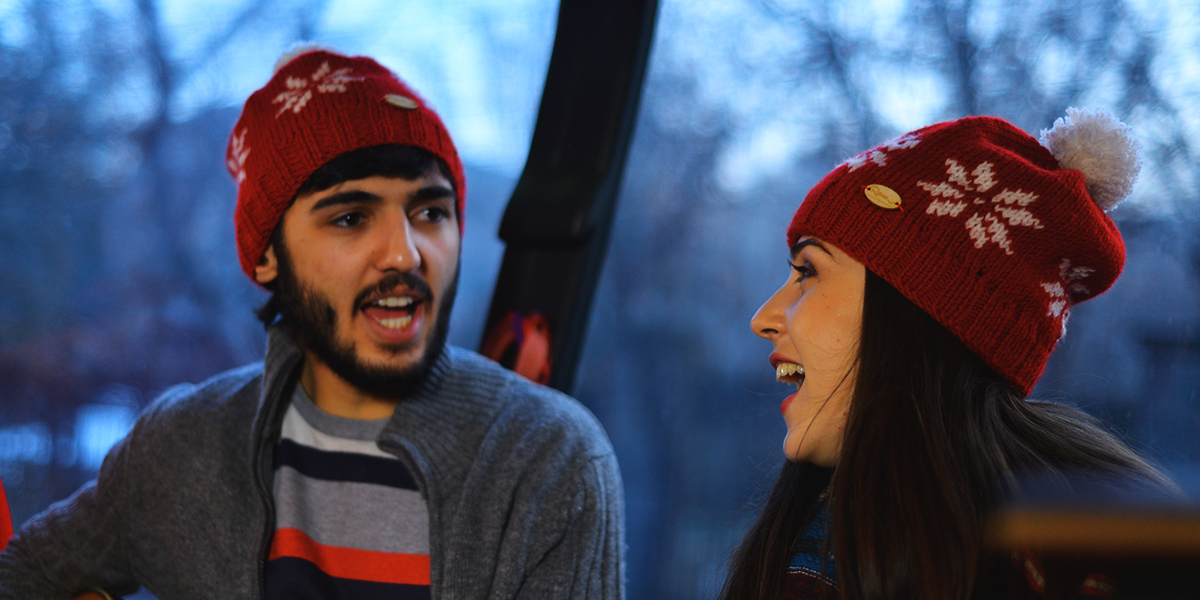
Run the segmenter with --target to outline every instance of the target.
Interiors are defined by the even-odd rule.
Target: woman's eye
[[[788,261],[789,266],[799,274],[797,281],[797,283],[802,282],[807,279],[816,275],[816,273],[811,264],[806,262],[799,265],[793,262]]]

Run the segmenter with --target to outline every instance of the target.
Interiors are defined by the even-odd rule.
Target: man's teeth
[[[414,301],[412,297],[403,296],[403,297],[390,296],[388,297],[382,298],[374,303],[375,305],[383,307],[391,308],[406,307],[412,305]]]
[[[792,363],[778,363],[776,369],[777,381],[792,383],[797,383],[793,379],[798,379],[802,380],[804,376],[804,368],[800,365]]]
[[[413,306],[415,302],[414,298],[410,296],[388,296],[375,301],[371,304],[378,307],[393,309],[401,309]],[[413,314],[390,318],[380,319],[376,319],[378,323],[391,330],[398,330],[406,328],[410,325],[413,319]]]
[[[406,317],[391,318],[378,320],[378,322],[389,329],[398,330],[406,327],[412,322],[413,316],[404,316]]]

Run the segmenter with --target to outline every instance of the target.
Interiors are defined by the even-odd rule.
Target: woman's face
[[[811,237],[800,238],[793,248],[787,279],[781,288],[763,304],[752,319],[751,325],[755,334],[770,341],[774,347],[770,359],[778,380],[797,385],[797,391],[783,400],[781,409],[787,428],[783,451],[790,460],[832,467],[837,463],[856,373],[865,281],[865,269],[863,265],[832,245]]]

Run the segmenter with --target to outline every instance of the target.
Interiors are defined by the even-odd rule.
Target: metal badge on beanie
[[[833,170],[805,197],[788,230],[789,248],[802,236],[819,237],[845,250],[945,326],[1005,378],[1027,394],[1043,372],[1049,355],[1065,330],[1070,306],[1106,291],[1118,277],[1124,263],[1124,245],[1116,226],[1105,213],[1129,194],[1140,166],[1138,144],[1127,127],[1108,113],[1071,109],[1037,140],[999,118],[973,117],[932,125],[855,156]]]
[[[382,144],[410,145],[425,149],[447,163],[457,194],[460,234],[466,190],[462,166],[451,137],[437,114],[412,90],[387,69],[370,58],[345,56],[322,48],[307,47],[282,56],[269,83],[250,96],[232,133],[227,151],[227,167],[238,186],[235,224],[240,263],[244,272],[254,281],[254,268],[284,212],[303,182],[322,165],[346,152]]]

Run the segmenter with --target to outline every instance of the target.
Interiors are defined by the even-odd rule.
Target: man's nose
[[[388,220],[379,232],[379,253],[376,265],[380,271],[392,271],[407,272],[417,270],[421,265],[422,261],[420,253],[417,247],[410,221],[406,217],[402,216]]]

